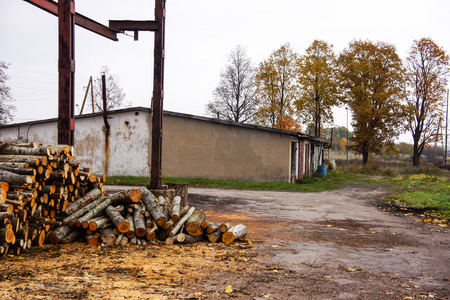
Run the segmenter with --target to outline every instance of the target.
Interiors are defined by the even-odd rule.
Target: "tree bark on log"
[[[101,228],[110,222],[110,220],[109,218],[105,216],[102,216],[97,218],[89,220],[89,224],[88,226],[89,230],[94,231],[95,231]]]
[[[24,155],[48,156],[51,156],[50,150],[47,148],[42,147],[40,148],[20,147],[14,145],[8,144],[4,143],[6,144],[0,144],[0,153],[3,154]]]
[[[203,234],[203,230],[201,226],[201,223],[205,221],[206,219],[205,213],[199,210],[197,210],[187,219],[185,229],[188,234],[197,237],[197,236],[201,236]]]
[[[119,192],[107,197],[111,199],[113,205],[126,204],[139,203],[141,199],[141,191],[138,189],[130,189],[128,190]]]
[[[174,237],[169,237],[165,240],[165,244],[168,245],[172,245],[178,243],[177,238],[176,236],[172,236]]]
[[[175,196],[173,202],[171,217],[171,218],[173,221],[177,221],[179,218],[180,211],[181,207],[181,197],[179,196]]]
[[[36,170],[31,168],[17,168],[2,166],[0,164],[0,170],[6,171],[17,174],[22,175],[27,175],[36,176]]]
[[[132,214],[128,213],[126,219],[129,225],[129,229],[126,234],[128,238],[132,239],[135,235],[135,230],[133,216]]]
[[[94,235],[85,235],[85,239],[87,244],[90,245],[94,245],[98,244],[98,237]]]
[[[34,176],[26,175],[21,175],[13,173],[8,171],[2,170],[0,170],[0,181],[7,182],[13,184],[30,184],[34,182],[35,182]]]
[[[186,222],[189,217],[194,213],[195,209],[195,207],[191,207],[185,215],[180,219],[177,222],[174,226],[174,228],[170,231],[169,236],[174,236],[179,232],[181,228]]]
[[[111,204],[111,200],[110,199],[106,199],[95,207],[94,207],[87,212],[86,214],[76,220],[82,224],[79,225],[83,225],[83,228],[88,228],[89,224],[87,221],[88,221],[94,217],[95,217],[100,214]],[[76,224],[76,226],[80,226],[77,224]]]
[[[193,236],[188,234],[180,233],[176,236],[178,243],[188,244],[197,242],[205,240],[203,235],[197,236]]]
[[[142,198],[142,201],[152,216],[153,220],[157,223],[157,225],[161,227],[165,224],[166,220],[166,218],[163,214],[160,206],[156,203],[156,199],[154,195],[146,188],[145,187],[140,189]]]
[[[30,167],[29,163],[19,162],[0,162],[0,166],[12,168],[23,168],[25,169]]]
[[[113,246],[116,240],[116,236],[111,229],[107,228],[107,229],[102,230],[101,235],[101,239],[102,243],[106,246]]]
[[[220,224],[214,224],[216,225],[212,224],[214,225],[209,225],[206,229],[206,233],[209,234],[219,230],[219,228]]]
[[[69,215],[73,214],[76,211],[90,203],[102,196],[102,191],[99,189],[93,189],[87,193],[82,197],[78,199],[67,207],[67,209],[63,212]]]
[[[146,230],[146,236],[147,240],[151,241],[151,240],[155,239],[156,235],[155,231],[159,228],[158,227],[157,225],[153,220],[152,222],[152,226],[147,226]]]
[[[124,234],[123,238],[121,239],[120,244],[122,246],[126,246],[129,242],[129,241],[128,237]]]
[[[133,215],[135,231],[136,235],[141,238],[145,236],[147,231],[146,228],[145,223],[145,219],[144,215],[141,213],[141,209],[140,207],[134,211]]]
[[[245,237],[247,234],[247,229],[245,225],[243,224],[239,224],[235,226],[230,228],[227,232],[223,233],[222,237],[222,241],[227,244],[231,243],[232,242],[237,239],[241,239]]]
[[[14,217],[14,213],[11,211],[6,211],[4,212],[0,212],[0,220],[7,219],[5,218],[10,218]]]
[[[71,243],[81,235],[82,231],[83,230],[76,230],[74,231],[65,237],[60,240],[60,241],[62,244],[66,244]]]
[[[0,228],[0,244],[6,243],[8,244],[12,243],[15,237],[14,232],[12,229],[13,228]]]
[[[121,240],[123,239],[124,233],[120,233],[117,237],[115,242],[113,243],[117,246],[120,245]]]
[[[186,184],[168,183],[167,184],[168,188],[170,189],[174,189],[175,191],[175,195],[177,195],[181,197],[181,201],[180,206],[182,207],[187,205],[188,203],[188,185]]]
[[[222,223],[221,225],[220,223],[219,230],[223,233],[224,233],[230,229],[231,227],[232,226],[228,223]]]
[[[106,213],[108,217],[117,229],[122,233],[127,233],[130,228],[130,227],[126,220],[123,218],[118,209],[110,205],[105,209],[105,213]]]
[[[0,157],[1,160],[6,160],[12,162],[22,162],[29,163],[31,167],[32,166],[37,165],[35,166],[42,165],[46,166],[48,162],[48,157],[46,156],[40,156],[20,155],[9,155],[1,154]]]
[[[72,229],[69,226],[65,225],[66,226],[61,226],[52,231],[48,234],[48,239],[50,243],[55,244],[56,244],[62,239],[71,233]]]
[[[223,233],[219,230],[217,230],[211,233],[208,233],[207,236],[208,240],[213,243],[220,242],[222,238]]]
[[[66,225],[67,224],[71,221],[83,216],[84,215],[92,209],[96,207],[104,201],[105,201],[105,197],[104,196],[92,202],[80,209],[70,215],[62,220],[62,225]]]

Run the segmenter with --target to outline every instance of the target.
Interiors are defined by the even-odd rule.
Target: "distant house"
[[[173,112],[165,111],[163,129],[163,149],[162,166],[163,176],[196,178],[194,177],[217,179],[267,182],[272,181],[293,182],[297,178],[313,174],[322,163],[323,150],[326,143],[305,134],[289,131]],[[88,166],[97,172],[106,172],[107,176],[118,175],[149,176],[151,159],[151,109],[139,107],[108,111],[108,121],[111,129],[109,139],[105,134],[105,129],[102,113],[87,114],[75,117],[75,155],[83,166]],[[25,140],[45,144],[57,144],[57,119],[45,120],[0,126],[0,140]]]

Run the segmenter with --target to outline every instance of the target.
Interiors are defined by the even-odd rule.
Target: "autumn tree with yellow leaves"
[[[431,142],[435,141],[438,137],[437,132],[440,118],[444,118],[445,110],[445,88],[447,83],[446,76],[449,71],[449,58],[445,51],[436,44],[430,38],[423,38],[414,42],[406,62],[407,72],[407,80],[409,92],[406,98],[409,115],[408,120],[408,126],[413,138],[413,165],[418,166],[420,162],[420,157],[426,145]]]
[[[268,59],[260,63],[255,78],[255,84],[257,89],[256,96],[256,100],[258,108],[254,116],[255,121],[258,125],[262,125],[289,130],[298,130],[298,124],[294,118],[294,102],[297,98],[299,91],[297,81],[296,64],[298,56],[293,50],[289,44],[285,44],[271,54]]]
[[[298,81],[300,85],[300,91],[298,99],[295,102],[297,112],[304,124],[309,128],[314,128],[315,137],[321,137],[321,132],[322,124],[328,124],[329,125],[333,123],[333,118],[332,107],[339,105],[339,97],[338,86],[336,78],[337,73],[336,60],[332,45],[320,40],[315,40],[306,50],[306,54],[299,57],[298,64]]]
[[[351,148],[354,152],[363,156],[363,165],[367,164],[369,153],[380,154],[383,148],[393,147],[395,140],[403,130],[405,111],[402,102],[404,87],[404,72],[402,62],[397,54],[394,46],[383,42],[374,43],[370,41],[353,41],[340,55],[338,60],[340,85],[344,92],[345,98],[344,102],[350,109],[353,118],[352,127],[354,128]]]

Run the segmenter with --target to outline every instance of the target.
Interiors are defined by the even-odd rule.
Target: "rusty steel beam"
[[[59,76],[58,91],[58,144],[74,145],[74,131],[75,127],[74,118],[74,74],[75,70],[74,51],[74,4],[73,0],[59,0],[58,5],[58,16],[59,48],[58,71]]]
[[[154,42],[154,66],[153,87],[152,110],[153,115],[152,120],[152,149],[151,172],[151,177],[150,188],[155,189],[160,189],[162,186],[161,182],[162,170],[162,145],[163,129],[162,125],[163,121],[164,75],[164,47],[165,43],[164,39],[165,33],[165,0],[155,0],[155,21],[160,24],[159,28],[155,31]]]
[[[73,9],[73,13],[75,13],[75,24],[90,31],[112,40],[118,41],[117,35],[117,31],[108,27],[89,18],[81,14],[77,13]],[[55,16],[58,16],[58,3],[51,0],[23,0]]]
[[[160,27],[160,23],[156,21],[147,21],[149,20],[143,21],[121,20],[109,20],[109,28],[119,31],[155,31],[159,29]]]

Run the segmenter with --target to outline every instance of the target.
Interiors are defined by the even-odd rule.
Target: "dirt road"
[[[450,239],[448,228],[416,222],[419,216],[406,210],[391,210],[387,207],[380,207],[379,198],[386,192],[354,188],[347,188],[339,191],[316,193],[303,193],[206,189],[190,189],[190,205],[204,207],[209,218],[223,219],[229,213],[248,225],[250,239],[257,242],[259,255],[256,259],[262,272],[235,277],[232,281],[224,274],[210,278],[213,287],[215,281],[232,282],[237,291],[253,297],[280,299],[447,299],[450,294]]]
[[[189,188],[189,204],[205,211],[208,221],[216,222],[244,223],[248,228],[248,240],[228,245],[221,243],[213,244],[205,242],[188,245],[173,245],[131,246],[103,249],[97,245],[89,246],[81,242],[65,245],[46,245],[17,257],[9,256],[1,258],[0,279],[0,299],[206,299],[448,299],[450,294],[450,235],[447,227],[416,222],[420,216],[405,210],[382,206],[378,200],[386,191],[350,187],[338,191],[318,193],[301,193]],[[129,188],[115,186],[110,192]]]

